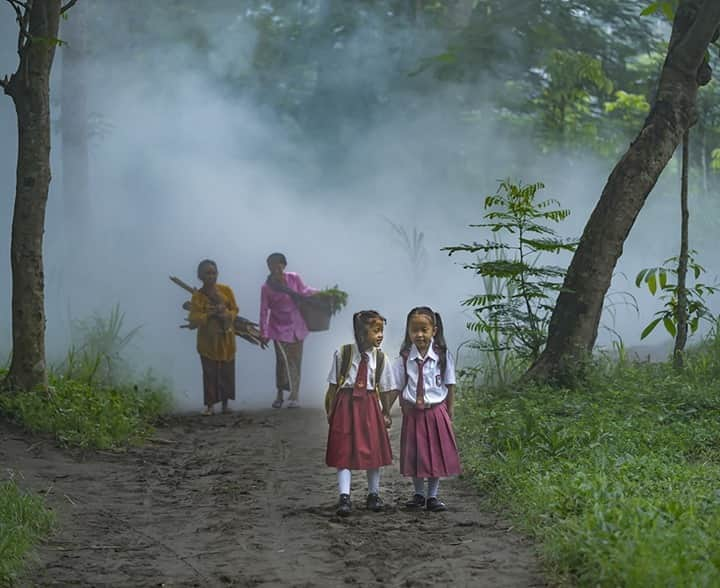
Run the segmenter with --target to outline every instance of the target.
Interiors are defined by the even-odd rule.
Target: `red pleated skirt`
[[[326,464],[331,467],[353,469],[357,470],[378,468],[392,463],[392,453],[389,439],[376,394],[371,392],[364,392],[362,396],[353,396],[352,389],[342,389],[336,395],[332,411],[332,416],[329,427],[326,455]]]
[[[434,477],[447,477],[461,474],[461,468],[457,446],[450,418],[444,402],[427,409],[419,409],[408,403],[403,405],[403,416],[401,432],[400,457],[400,470],[402,475],[421,478]]]

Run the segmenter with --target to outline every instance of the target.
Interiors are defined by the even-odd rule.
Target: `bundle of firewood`
[[[261,338],[258,324],[244,317],[238,315],[234,321],[234,329],[235,335],[247,341],[264,349],[267,347],[267,343],[264,343]],[[180,279],[174,276],[170,276],[170,280],[193,295],[197,289],[189,285]],[[179,326],[180,328],[193,329],[197,328],[188,322]],[[191,301],[186,301],[182,306],[183,309],[189,311],[191,306]]]

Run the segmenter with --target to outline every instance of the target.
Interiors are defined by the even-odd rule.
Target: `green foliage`
[[[463,301],[463,305],[472,307],[476,321],[467,324],[470,330],[485,337],[479,344],[489,350],[511,350],[523,358],[533,360],[538,357],[546,339],[547,326],[554,304],[555,293],[560,290],[565,273],[561,267],[537,264],[541,253],[573,252],[577,242],[559,238],[554,230],[545,225],[549,222],[559,223],[571,213],[568,209],[559,208],[559,202],[553,199],[536,202],[536,192],[544,186],[540,183],[525,185],[506,180],[501,182],[497,194],[486,197],[484,205],[486,222],[470,226],[489,230],[494,238],[483,243],[465,244],[442,248],[450,254],[461,252],[479,255],[474,263],[464,264],[464,268],[472,270],[484,279],[485,291]],[[509,242],[502,241],[503,234],[513,241]]]
[[[674,20],[674,16],[678,6],[678,0],[662,0],[653,2],[640,12],[641,16],[647,16],[659,13],[663,15],[667,21],[671,22]]]
[[[642,287],[643,282],[654,297],[657,292],[664,303],[663,308],[655,313],[655,317],[644,329],[641,334],[641,339],[647,337],[661,322],[671,337],[676,337],[678,320],[678,285],[668,280],[670,276],[675,276],[675,283],[677,279],[678,256],[674,256],[665,260],[662,266],[642,269],[636,276],[636,287]],[[701,320],[715,321],[713,314],[705,303],[706,296],[714,294],[718,290],[717,286],[710,286],[698,281],[705,270],[702,266],[698,264],[694,257],[697,251],[689,251],[688,268],[695,280],[695,285],[686,287],[688,326],[691,334],[696,332]]]
[[[0,585],[11,585],[17,580],[33,546],[51,531],[54,523],[54,514],[46,508],[41,498],[21,491],[13,479],[0,483]]]
[[[424,243],[425,239],[424,232],[415,227],[411,231],[400,225],[388,219],[385,219],[390,226],[393,232],[394,241],[404,252],[410,265],[411,272],[411,276],[415,283],[420,280],[424,272],[427,260],[427,250]]]
[[[96,313],[88,319],[75,321],[72,326],[74,343],[68,352],[66,359],[61,369],[66,379],[74,379],[91,384],[112,385],[130,376],[130,370],[122,354],[142,327],[136,326],[125,333],[124,328],[125,313],[120,311],[119,305],[115,305],[107,317]]]
[[[605,101],[604,106],[605,113],[610,115],[621,124],[624,129],[635,131],[641,128],[643,118],[650,112],[650,106],[645,96],[641,94],[628,93],[622,90],[619,90],[614,93],[614,101]]]
[[[711,151],[711,165],[712,169],[716,171],[720,170],[720,148],[716,148]]]
[[[570,390],[530,389],[519,395],[485,389],[459,391],[455,423],[466,473],[494,506],[507,509],[517,526],[537,538],[548,572],[561,584],[595,587],[715,586],[720,573],[720,503],[716,482],[720,476],[720,341],[716,336],[687,354],[688,372],[678,375],[669,364],[633,364],[626,360],[598,363],[583,389]]]
[[[152,431],[152,423],[161,415],[169,411],[172,400],[167,389],[151,378],[142,384],[107,387],[50,375],[51,390],[47,392],[8,393],[0,395],[0,413],[12,418],[28,430],[52,434],[63,444],[82,447],[102,448],[114,448],[143,441]]]
[[[547,78],[535,103],[542,116],[543,127],[553,135],[558,134],[562,140],[567,141],[567,134],[591,136],[597,134],[596,120],[592,115],[593,96],[609,94],[613,88],[613,84],[604,73],[601,61],[595,57],[578,51],[562,50],[552,50],[544,68]]]
[[[328,297],[332,299],[331,313],[334,315],[347,305],[348,297],[348,293],[339,289],[337,284],[332,287],[328,287],[321,290],[318,294]]]

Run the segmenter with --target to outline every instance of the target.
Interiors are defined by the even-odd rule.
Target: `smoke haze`
[[[417,84],[425,86],[408,113],[406,92],[393,90],[398,64],[378,57],[394,52],[380,25],[370,22],[337,47],[337,62],[363,63],[363,67],[346,67],[333,80],[350,96],[369,86],[387,88],[386,103],[374,109],[370,124],[340,103],[325,105],[339,123],[308,138],[256,91],[239,96],[218,80],[218,74],[251,77],[258,35],[244,14],[236,16],[231,35],[220,35],[203,54],[184,42],[147,43],[141,63],[107,51],[92,53],[87,70],[88,103],[96,125],[90,144],[90,222],[77,225],[63,218],[61,150],[57,132],[53,133],[53,172],[46,226],[46,296],[48,352],[51,361],[60,362],[70,343],[70,322],[98,313],[106,316],[116,303],[125,314],[126,329],[143,325],[129,352],[138,371],[150,368],[171,383],[179,410],[196,410],[202,403],[201,373],[193,332],[177,329],[186,314],[179,306],[189,297],[167,279],[173,274],[196,286],[195,269],[201,258],[212,258],[219,264],[219,281],[233,287],[242,316],[258,320],[260,287],[266,276],[265,257],[280,250],[307,284],[320,288],[336,284],[350,293],[349,306],[333,319],[330,332],[312,334],[306,339],[301,400],[319,405],[333,349],[352,339],[351,314],[358,309],[375,308],[388,318],[385,349],[394,356],[403,336],[405,314],[414,305],[427,304],[443,314],[451,350],[469,338],[460,301],[481,289],[480,281],[458,265],[468,257],[447,257],[439,248],[488,237],[467,224],[481,222],[483,198],[505,177],[547,184],[542,196],[558,198],[573,214],[558,230],[564,236],[579,235],[611,169],[590,157],[575,157],[572,166],[560,153],[541,159],[530,157],[531,144],[511,139],[487,114],[493,106],[481,103],[490,82],[475,84],[431,83],[420,75]],[[627,344],[634,344],[659,304],[632,284],[637,271],[677,253],[678,190],[664,175],[628,239],[612,289],[632,291],[641,305],[640,319],[629,307],[618,306],[615,326]],[[10,230],[15,183],[16,129],[12,101],[0,100],[0,235],[0,358],[10,351]],[[268,407],[274,395],[274,354],[237,340],[238,408]],[[10,7],[0,4],[0,75],[15,71],[15,30]],[[409,232],[424,231],[427,255],[420,277],[415,276],[408,250],[400,244],[393,223]],[[712,232],[698,223],[690,238],[712,277],[718,272],[705,247]],[[402,40],[427,55],[442,49],[442,40],[404,30]],[[113,36],[131,30],[126,10],[111,15]],[[62,48],[56,54],[52,92],[60,95]],[[68,264],[67,242],[80,238],[82,249]],[[209,15],[196,26],[208,32],[216,29],[218,15]],[[459,103],[477,112],[472,121],[457,116]],[[123,39],[110,36],[107,44],[123,46]],[[607,344],[611,335],[602,332],[600,343]],[[54,117],[60,108],[53,98]]]

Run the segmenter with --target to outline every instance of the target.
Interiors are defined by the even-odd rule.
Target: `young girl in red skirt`
[[[440,315],[428,307],[415,307],[408,313],[405,339],[401,348],[400,357],[394,362],[393,371],[398,386],[403,417],[401,432],[400,459],[401,475],[412,477],[415,488],[414,497],[404,505],[410,509],[424,508],[434,512],[446,510],[446,505],[438,499],[439,478],[457,475],[462,471],[452,424],[455,378],[454,360],[447,349]],[[427,479],[427,494],[424,488]]]
[[[395,389],[392,370],[385,353],[380,350],[386,319],[374,310],[357,312],[353,317],[355,343],[336,351],[328,378],[329,385],[328,414],[329,429],[326,456],[326,464],[337,469],[339,496],[337,515],[346,516],[351,512],[350,490],[351,486],[351,470],[367,470],[368,492],[366,505],[369,510],[377,512],[383,510],[383,503],[379,496],[380,467],[392,464],[392,456],[390,443],[386,428],[387,421],[381,410],[381,403],[386,407],[386,394]],[[343,363],[343,355],[350,360]]]

